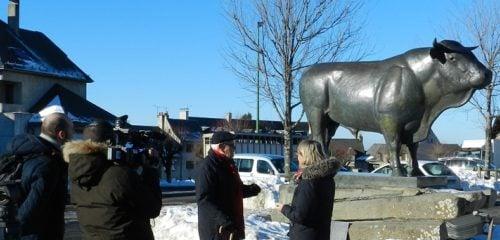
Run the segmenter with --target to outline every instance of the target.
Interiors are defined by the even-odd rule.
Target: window
[[[257,172],[259,173],[270,174],[274,174],[274,171],[273,171],[271,166],[266,161],[260,160],[257,163]]]
[[[185,152],[192,152],[193,146],[193,144],[191,143],[186,143],[185,146]]]
[[[279,173],[284,173],[284,158],[282,157],[278,157],[276,158],[272,158],[270,159],[273,165],[275,166]],[[291,172],[296,172],[298,169],[298,162],[296,159],[292,159],[290,169]]]
[[[186,161],[186,169],[194,169],[194,165],[195,167],[194,161]]]
[[[21,83],[12,82],[6,81],[0,81],[0,103],[13,104],[19,104],[20,102],[21,87]]]
[[[241,172],[250,172],[252,171],[253,163],[253,159],[233,159],[235,160],[238,167],[238,171]]]
[[[375,172],[376,173],[380,173],[390,175],[392,175],[393,171],[393,170],[390,165],[386,165],[388,166],[383,167]],[[408,174],[409,166],[403,164],[402,173],[403,176],[407,176]]]
[[[437,176],[444,176],[453,175],[450,169],[444,165],[439,163],[430,163],[423,165],[423,167],[430,175]]]

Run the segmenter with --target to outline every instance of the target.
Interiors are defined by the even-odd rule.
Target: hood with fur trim
[[[75,141],[67,142],[63,147],[63,152],[64,160],[69,163],[70,161],[70,155],[75,154],[88,154],[101,153],[106,154],[107,152],[107,145],[103,143],[93,142],[89,140],[77,140]]]
[[[304,168],[301,175],[302,179],[314,179],[326,177],[334,177],[338,171],[341,165],[339,161],[333,158],[325,160],[324,160]]]
[[[64,159],[68,164],[68,174],[72,182],[82,186],[89,187],[97,184],[103,172],[109,164],[107,160],[107,145],[102,143],[93,142],[89,140],[84,141],[74,141],[67,143],[63,146],[63,153]]]

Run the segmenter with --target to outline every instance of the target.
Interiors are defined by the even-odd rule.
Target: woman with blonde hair
[[[300,170],[295,176],[298,185],[294,192],[292,204],[278,205],[278,210],[288,218],[291,223],[288,235],[290,239],[313,240],[317,240],[330,239],[330,230],[331,218],[333,207],[335,187],[334,177],[340,167],[340,163],[334,159],[326,159],[320,143],[313,140],[304,140],[297,146],[297,154]]]

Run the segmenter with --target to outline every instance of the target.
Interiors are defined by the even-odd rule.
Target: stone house
[[[45,106],[58,104],[62,103],[66,107],[65,112],[72,111],[74,119],[91,119],[96,117],[108,119],[113,118],[113,115],[86,100],[87,84],[92,83],[92,79],[83,71],[55,44],[44,33],[20,28],[19,9],[19,0],[9,0],[8,11],[8,22],[6,23],[0,20],[0,154],[5,149],[5,145],[14,135],[24,133],[31,127],[32,131],[36,132],[37,118],[33,116]],[[86,109],[83,115],[81,109]]]

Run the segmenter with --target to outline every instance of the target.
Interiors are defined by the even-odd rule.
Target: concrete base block
[[[447,186],[447,177],[394,177],[381,174],[371,174],[369,173],[363,174],[347,172],[340,172],[335,176],[336,188],[370,188],[385,187],[408,188],[422,188],[438,186]]]
[[[281,222],[290,223],[290,220],[287,218],[280,212],[275,209],[272,209],[269,213],[271,221],[276,222]]]
[[[375,189],[370,188],[360,189],[340,188],[336,189],[335,194],[335,201],[354,200],[361,200],[379,198],[396,197],[411,196],[415,196],[421,194],[422,192],[421,190],[414,188],[387,188],[383,187]]]
[[[391,197],[367,200],[335,202],[333,212],[333,219],[339,221],[381,220],[384,219],[424,219],[443,220],[452,219],[464,215],[464,210],[467,203],[465,199],[459,197],[449,193],[434,193],[432,194],[425,194],[417,196],[407,197]]]
[[[489,208],[494,207],[497,199],[497,194],[496,190],[490,189],[486,189],[482,191],[485,195],[487,199],[486,205],[485,208]]]
[[[459,197],[464,198],[467,202],[464,209],[464,213],[467,214],[471,213],[474,211],[478,210],[487,206],[487,202],[488,200],[486,196],[483,192],[484,191],[471,191],[469,192],[460,192],[453,195],[455,195]]]
[[[352,223],[349,229],[349,240],[356,240],[379,239],[387,239],[410,240],[419,239],[434,240],[442,240],[447,239],[447,235],[445,225],[443,221],[432,220],[404,221],[398,221],[395,220],[391,221],[377,221],[355,222]]]

